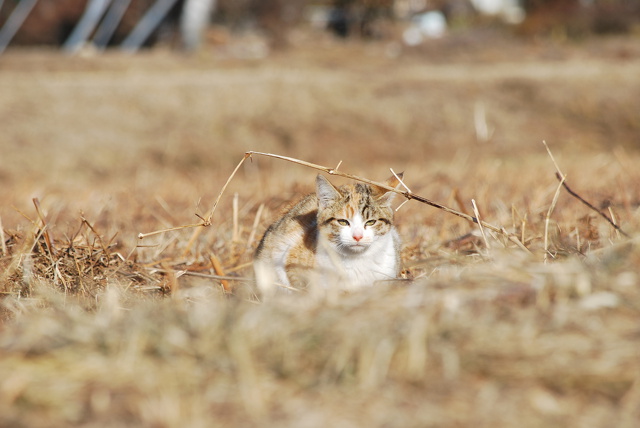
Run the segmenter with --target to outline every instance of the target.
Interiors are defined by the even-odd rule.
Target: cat
[[[302,288],[314,281],[326,288],[336,285],[343,289],[352,290],[372,285],[376,281],[398,278],[400,268],[400,237],[394,226],[391,202],[395,193],[374,185],[358,183],[335,187],[323,176],[319,174],[316,179],[316,192],[306,196],[267,229],[255,252],[254,269],[259,290],[264,294],[273,291],[275,283],[288,288]],[[399,184],[402,174],[388,179],[384,184],[395,188]]]

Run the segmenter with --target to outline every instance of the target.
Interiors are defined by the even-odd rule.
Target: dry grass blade
[[[208,274],[199,272],[195,272],[187,270],[180,270],[180,276],[190,276],[195,277],[212,279],[222,281],[226,281],[249,282],[254,282],[254,279],[247,277],[234,276],[224,275]],[[175,269],[171,269],[155,268],[148,268],[154,272],[162,273],[166,273],[170,271],[177,272]],[[231,269],[228,271],[232,271]]]
[[[87,225],[87,226],[95,235],[105,255],[108,257],[109,253],[108,248],[104,243],[101,236],[96,230],[90,222],[82,215],[81,216],[82,222]]]
[[[403,177],[398,176],[393,169],[394,168],[390,168],[390,170],[395,178],[399,181],[401,185],[405,188],[407,192],[411,193],[411,189],[405,184],[402,178]],[[402,173],[401,174],[402,176]]]
[[[615,226],[617,226],[616,217],[611,206],[609,206],[608,209],[611,219]],[[616,228],[616,233],[619,240],[620,238],[621,233],[625,233],[620,230],[621,229]]]
[[[211,225],[211,220],[220,201],[226,189],[233,178],[242,165],[250,156],[246,154],[239,163],[228,178],[218,195],[208,215],[204,218],[202,223],[191,226],[185,226],[188,227],[195,227],[202,226],[195,230],[192,235],[186,247],[183,252],[183,256],[188,253],[200,234],[202,233],[203,227],[207,227]]]
[[[246,247],[249,248],[251,247],[255,238],[262,214],[262,213],[264,209],[264,203],[261,203],[256,213],[250,234],[247,241]]]
[[[562,185],[564,181],[564,177],[557,188],[545,218],[544,239],[544,261],[546,262],[548,258],[549,252],[549,228],[550,218],[553,211],[557,203]]]
[[[401,177],[397,175],[393,169],[394,168],[390,168],[390,172],[391,171],[393,175],[408,192],[411,193],[411,191],[409,187],[405,184]],[[408,201],[409,203],[409,199],[405,199],[395,210],[396,212],[400,210]]]
[[[220,201],[223,194],[231,181],[244,162],[250,157],[250,153],[245,153],[244,157],[241,160],[228,178],[221,190],[212,207],[209,213],[205,219],[204,226],[208,226],[211,224],[211,220]]]
[[[52,247],[53,249],[52,243],[49,232],[47,229],[47,222],[41,210],[40,203],[38,198],[33,198],[32,200],[34,204],[37,213],[42,223],[43,235],[49,254],[52,254]]]
[[[5,256],[8,254],[6,243],[5,235],[2,222],[2,218],[0,216],[0,242],[2,251],[2,255]]]
[[[171,297],[176,298],[179,288],[179,282],[177,281],[177,277],[176,272],[172,269],[170,269],[167,263],[163,262],[161,265],[166,274],[167,283]]]
[[[220,278],[226,278],[224,270],[220,261],[215,254],[211,254],[209,259],[216,275]],[[231,287],[227,279],[220,279],[220,281],[224,290],[229,293],[231,292]]]
[[[187,228],[191,228],[198,227],[190,239],[184,252],[187,253],[201,232],[203,230],[199,227],[206,227],[211,225],[211,220],[221,198],[232,179],[246,159],[250,157],[246,153],[242,160],[241,160],[228,178],[215,201],[213,206],[208,215],[204,218],[198,216],[203,220],[201,223],[179,226],[155,231],[146,233],[138,233],[138,239],[143,239],[147,237],[171,231],[180,230]]]
[[[490,251],[491,247],[486,235],[484,228],[482,224],[482,221],[478,221],[477,223],[482,237],[486,247],[488,251],[489,249]],[[475,199],[471,199],[474,213],[477,219],[481,219],[480,215]]]
[[[151,236],[168,232],[180,230],[187,228],[191,228],[203,226],[205,225],[205,222],[201,222],[203,223],[199,223],[179,226],[168,228],[146,233],[139,233],[137,237],[141,240],[150,236]]]
[[[239,216],[238,208],[239,200],[239,196],[237,192],[233,195],[232,210],[233,208],[232,215],[232,242],[236,243],[240,241]]]

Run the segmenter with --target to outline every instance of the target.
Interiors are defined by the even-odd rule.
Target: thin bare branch
[[[561,185],[569,194],[577,199],[585,205],[597,213],[609,223],[614,229],[627,238],[631,237],[626,233],[610,218],[603,212],[587,201],[574,191],[570,188],[566,182],[566,177],[561,171],[546,142],[543,141],[549,155],[556,169],[556,178],[560,181]]]
[[[585,205],[597,213],[609,223],[615,229],[627,238],[630,238],[630,235],[625,232],[610,218],[607,215],[587,201],[574,191],[567,185],[565,181],[562,181],[562,185],[569,194],[577,199]],[[556,178],[560,179],[559,175],[560,174],[556,173]]]

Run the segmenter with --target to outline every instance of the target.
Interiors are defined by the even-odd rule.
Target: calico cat
[[[337,286],[349,290],[372,285],[376,280],[396,279],[400,270],[400,238],[393,224],[393,211],[391,201],[395,193],[376,186],[357,183],[335,188],[322,174],[316,177],[316,193],[307,195],[267,229],[255,253],[254,268],[259,289],[264,293],[274,290],[274,284],[290,287],[301,288],[313,282],[325,287]],[[395,188],[400,182],[394,175],[385,184]]]

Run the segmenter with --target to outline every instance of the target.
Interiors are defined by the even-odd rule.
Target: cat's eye
[[[373,219],[372,220],[368,220],[365,224],[365,226],[373,226],[375,224],[377,220]]]
[[[337,219],[338,224],[342,226],[348,226],[351,224],[345,219]]]

